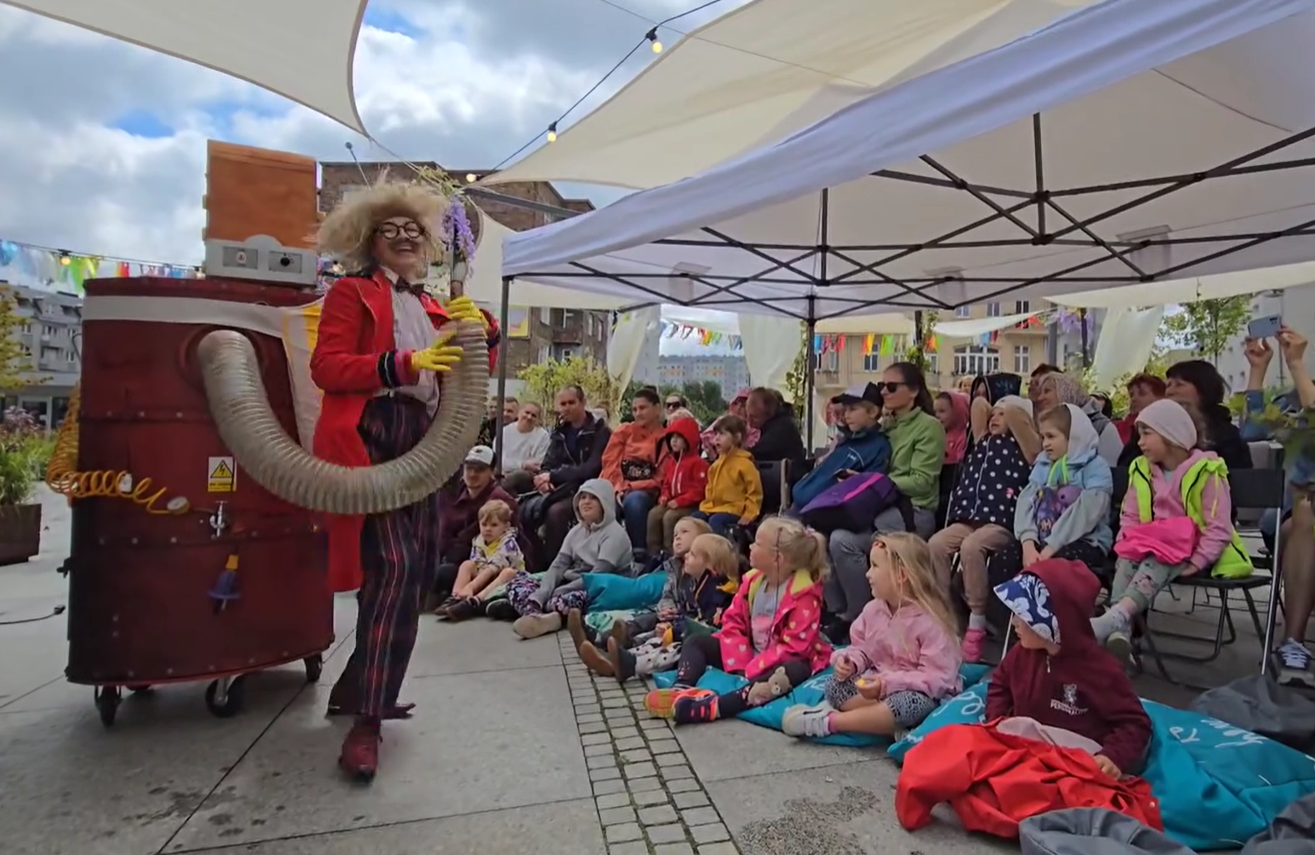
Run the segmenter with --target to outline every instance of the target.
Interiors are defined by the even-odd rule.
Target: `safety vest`
[[[1203,501],[1204,486],[1210,478],[1227,479],[1228,471],[1223,460],[1206,458],[1199,460],[1187,470],[1180,482],[1182,502],[1189,518],[1193,520],[1201,531],[1205,530],[1207,522]],[[1253,572],[1251,559],[1238,533],[1229,522],[1233,532],[1229,543],[1210,571],[1212,576],[1224,578],[1245,578]],[[1153,496],[1149,462],[1142,456],[1135,459],[1130,467],[1130,481],[1136,496],[1140,521],[1145,523],[1153,520]],[[1213,507],[1209,511],[1212,520],[1218,508]]]

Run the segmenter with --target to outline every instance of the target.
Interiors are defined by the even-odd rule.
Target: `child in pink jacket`
[[[1241,578],[1253,572],[1250,559],[1233,526],[1227,467],[1213,452],[1199,450],[1196,421],[1182,405],[1163,398],[1140,411],[1135,425],[1142,454],[1129,467],[1129,487],[1122,503],[1120,529],[1114,548],[1117,558],[1109,611],[1091,621],[1096,636],[1111,652],[1125,661],[1133,655],[1129,632],[1133,619],[1149,608],[1158,592],[1178,577],[1205,572],[1228,578]]]
[[[821,738],[838,733],[889,735],[918,726],[946,698],[961,691],[961,648],[951,605],[937,577],[928,544],[913,534],[895,533],[880,536],[873,545],[867,577],[874,596],[850,628],[851,645],[833,654],[834,673],[825,688],[825,702],[815,706],[797,705],[785,711],[782,728],[787,735]]]
[[[792,689],[827,667],[832,650],[820,631],[823,585],[829,566],[825,539],[793,518],[771,517],[760,525],[748,556],[754,569],[744,575],[734,599],[723,615],[720,633],[687,637],[683,644],[674,687],[649,692],[644,706],[655,716],[674,719],[678,723],[706,722],[734,716],[775,698],[785,680]],[[721,695],[696,686],[709,667],[743,675],[750,683],[735,691]]]

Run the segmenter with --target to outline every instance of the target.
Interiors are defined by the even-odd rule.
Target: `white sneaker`
[[[1133,657],[1133,647],[1130,637],[1126,631],[1114,631],[1105,640],[1104,644],[1105,648],[1123,663],[1129,663]]]
[[[784,713],[782,723],[782,731],[787,735],[798,737],[823,738],[831,735],[830,716],[836,710],[829,704],[824,702],[815,706],[797,705],[788,708]]]
[[[1315,675],[1312,671],[1312,662],[1315,658],[1302,643],[1293,639],[1288,639],[1276,651],[1279,662],[1278,682],[1282,685],[1298,684],[1315,687]]]

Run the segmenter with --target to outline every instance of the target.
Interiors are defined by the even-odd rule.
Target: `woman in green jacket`
[[[883,425],[893,448],[888,477],[913,506],[914,533],[926,539],[934,533],[940,479],[946,440],[944,429],[934,414],[932,399],[922,371],[913,363],[899,362],[884,371],[882,387],[884,408],[889,414]],[[829,549],[834,571],[826,583],[825,598],[827,611],[835,618],[832,629],[840,635],[873,597],[866,576],[869,566],[869,554],[875,535],[906,530],[904,516],[897,507],[879,513],[870,529],[859,531],[836,530],[829,538]]]

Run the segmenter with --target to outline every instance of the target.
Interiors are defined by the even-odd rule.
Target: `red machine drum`
[[[114,497],[81,498],[73,505],[68,609],[69,662],[65,673],[71,682],[118,688],[188,680],[215,680],[304,658],[318,677],[319,654],[333,642],[332,597],[326,582],[326,542],[313,514],[271,495],[244,474],[222,442],[211,419],[195,353],[198,340],[217,327],[172,321],[96,320],[98,298],[141,298],[230,302],[293,307],[316,299],[311,292],[235,280],[143,278],[88,281],[88,318],[83,326],[78,471],[129,472],[139,492],[149,494],[166,487],[155,508],[180,495],[191,504],[186,514],[150,513],[140,502]],[[272,336],[247,332],[256,347],[271,405],[290,435],[298,436],[284,344]],[[225,591],[238,595],[232,600],[214,596]]]

